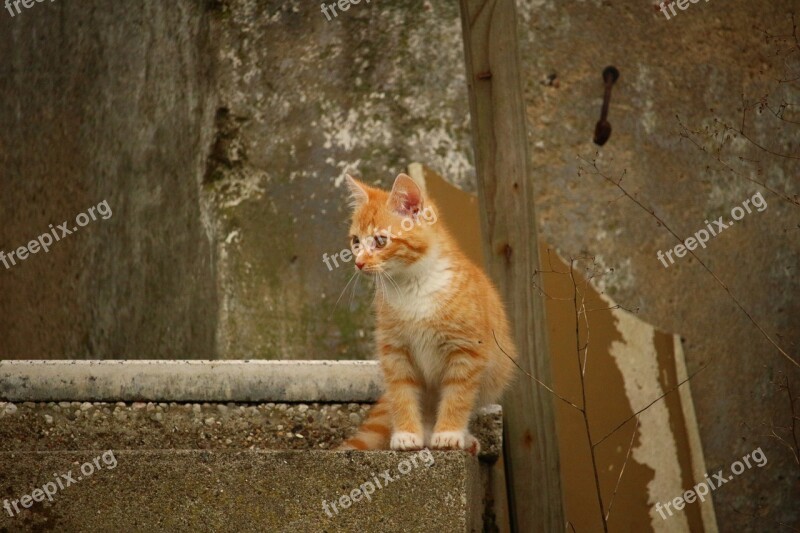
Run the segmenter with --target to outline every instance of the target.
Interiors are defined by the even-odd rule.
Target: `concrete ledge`
[[[26,402],[19,404],[0,402],[0,452],[61,451],[94,449],[135,450],[155,449],[274,450],[315,450],[334,449],[347,437],[352,436],[369,411],[371,404],[304,403],[209,404],[148,403]],[[480,459],[491,461],[498,457],[502,448],[502,408],[494,404],[480,410],[472,425],[472,431],[482,444]]]
[[[4,465],[0,480],[3,498],[17,499],[61,475],[71,473],[75,483],[57,492],[51,501],[36,502],[13,517],[0,509],[0,531],[136,531],[303,532],[338,531],[424,532],[435,531],[458,532],[483,531],[480,514],[484,507],[477,459],[462,452],[433,452],[429,459],[410,452],[359,452],[159,451],[114,451],[115,469],[101,460],[90,476],[82,476],[80,466],[103,454],[103,450],[78,452],[0,452],[0,463]],[[375,478],[384,485],[367,500],[362,497],[346,509],[339,501],[337,514],[330,504]],[[330,516],[324,510],[322,500],[328,502]],[[383,476],[384,471],[394,480],[389,484]],[[414,455],[417,466],[411,464]]]
[[[380,396],[382,388],[380,371],[376,361],[199,361],[195,360],[149,361],[80,360],[46,361],[14,360],[0,362],[0,399],[11,401],[72,401],[247,402],[269,401],[284,402],[319,401],[324,402],[373,402]]]

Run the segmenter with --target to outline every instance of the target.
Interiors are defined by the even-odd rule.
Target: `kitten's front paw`
[[[435,449],[466,449],[466,436],[464,431],[443,431],[434,433],[431,440],[431,447]]]
[[[424,446],[423,436],[408,432],[394,432],[391,438],[390,446],[392,450],[421,450]]]

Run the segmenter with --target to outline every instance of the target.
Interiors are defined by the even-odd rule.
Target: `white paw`
[[[423,448],[424,444],[422,435],[418,435],[408,432],[394,432],[391,438],[390,446],[392,450],[419,450]]]
[[[434,433],[431,440],[431,447],[435,449],[465,449],[467,440],[466,435],[464,431],[445,431]]]

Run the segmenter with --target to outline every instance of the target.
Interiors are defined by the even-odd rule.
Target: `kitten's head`
[[[435,208],[415,181],[404,173],[396,177],[391,193],[367,186],[348,175],[346,179],[350,190],[353,215],[350,230],[350,243],[357,269],[368,273],[385,272],[400,274],[425,256],[431,246],[434,235],[434,225],[437,220]]]

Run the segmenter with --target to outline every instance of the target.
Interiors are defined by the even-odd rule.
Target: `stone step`
[[[214,531],[321,532],[356,531],[451,532],[494,531],[495,509],[505,508],[502,460],[502,410],[498,405],[482,408],[471,427],[483,446],[478,459],[463,452],[341,452],[331,451],[356,430],[382,389],[379,368],[372,362],[114,361],[0,361],[0,504],[0,531]]]
[[[163,532],[367,532],[459,532],[482,531],[483,491],[477,459],[462,452],[368,452],[175,450],[123,450],[117,451],[89,450],[62,452],[0,452],[0,485],[4,499],[0,522],[0,531]]]

